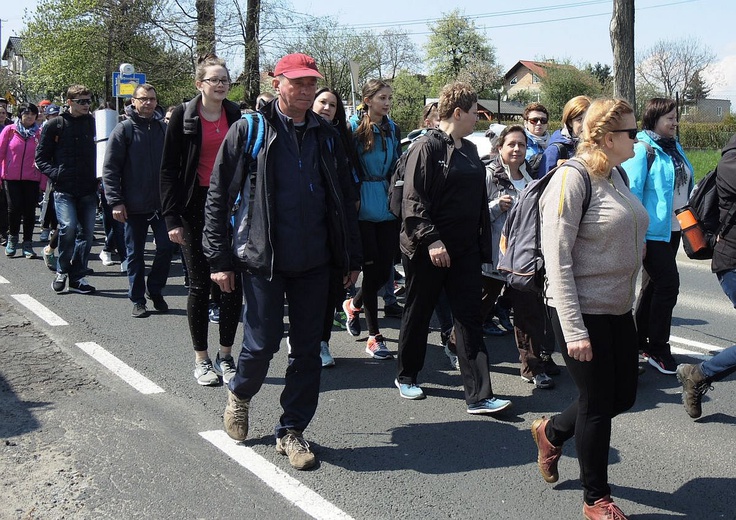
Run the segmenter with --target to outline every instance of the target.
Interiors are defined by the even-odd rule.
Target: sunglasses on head
[[[91,99],[72,99],[73,102],[80,105],[90,105],[92,101]]]
[[[423,115],[424,115],[423,119],[428,119],[434,109],[435,111],[438,107],[438,102],[434,102],[429,105],[426,108]]]
[[[533,124],[543,124],[543,125],[548,123],[548,119],[546,118],[530,118],[526,121],[528,121]]]
[[[627,133],[630,140],[635,140],[638,132],[638,131],[637,127],[632,129],[624,129],[612,130],[613,133]]]

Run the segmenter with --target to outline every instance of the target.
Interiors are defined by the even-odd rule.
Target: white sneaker
[[[328,343],[324,341],[321,341],[320,346],[320,355],[322,367],[331,367],[335,366],[335,361],[333,357],[330,352]]]
[[[457,356],[451,352],[447,345],[445,345],[444,348],[445,355],[447,356],[453,369],[458,370],[460,369],[459,365],[459,361]]]
[[[113,265],[114,263],[112,258],[112,254],[108,251],[102,250],[99,255],[100,260],[101,260],[103,265],[108,266]]]
[[[122,261],[120,265],[120,269],[121,273],[127,273],[128,265],[128,260],[126,257],[126,259]]]

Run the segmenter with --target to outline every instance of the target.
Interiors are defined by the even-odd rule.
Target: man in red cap
[[[271,76],[278,98],[264,104],[250,129],[248,119],[241,119],[230,128],[214,165],[206,206],[203,246],[210,263],[212,280],[225,292],[234,291],[234,276],[241,276],[245,302],[243,319],[244,337],[236,374],[229,383],[228,401],[224,414],[225,431],[234,440],[243,441],[247,438],[250,402],[260,389],[283,336],[284,302],[287,297],[289,312],[288,365],[281,400],[283,412],[275,429],[277,452],[288,456],[292,467],[306,470],[317,462],[302,434],[317,409],[321,368],[320,343],[331,268],[343,270],[345,284],[354,283],[362,260],[356,210],[353,198],[348,164],[340,140],[330,124],[311,110],[320,74],[313,58],[303,54],[288,54],[278,62]],[[237,193],[241,195],[240,204],[234,204]],[[257,149],[257,158],[250,156]]]

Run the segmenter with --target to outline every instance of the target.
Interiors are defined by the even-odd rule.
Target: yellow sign
[[[4,96],[10,105],[15,105],[16,103],[16,101],[13,95],[10,91],[6,91],[5,96]]]
[[[119,92],[120,96],[133,95],[138,84],[139,83],[123,83],[121,82],[119,86]]]

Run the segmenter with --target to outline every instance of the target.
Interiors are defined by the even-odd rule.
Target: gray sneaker
[[[194,376],[198,384],[204,386],[213,386],[219,384],[219,378],[213,367],[211,360],[208,358],[204,360],[195,362]]]
[[[249,416],[250,398],[240,398],[228,389],[228,401],[223,416],[224,429],[228,436],[237,441],[241,442],[247,439],[249,424]]]
[[[333,357],[330,352],[328,343],[323,340],[320,344],[320,352],[321,364],[323,368],[330,367],[335,367],[335,361]]]
[[[445,354],[448,358],[450,362],[451,367],[456,370],[460,370],[459,361],[457,355],[456,355],[450,351],[449,347],[446,344],[444,347],[444,352]]]
[[[236,369],[234,360],[231,355],[226,357],[221,357],[218,351],[214,365],[215,370],[219,371],[222,375],[223,383],[228,384],[233,377],[234,377],[236,373]]]
[[[316,463],[316,458],[311,450],[308,442],[303,437],[300,432],[293,430],[288,430],[286,435],[277,439],[276,447],[276,451],[280,454],[288,456],[290,464],[297,470],[304,470],[313,467]]]

